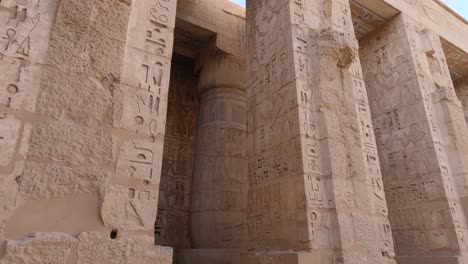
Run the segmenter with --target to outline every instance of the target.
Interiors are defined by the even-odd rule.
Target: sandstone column
[[[270,263],[275,260],[284,263],[393,263],[393,246],[376,147],[365,88],[358,58],[358,45],[354,32],[348,0],[327,0],[323,1],[301,0],[249,0],[247,10],[248,38],[248,130],[249,164],[248,227],[249,249],[254,252],[246,258],[250,260],[259,259],[257,263]],[[276,254],[261,254],[274,249]]]
[[[176,0],[141,0],[129,1],[107,0],[60,1],[2,0],[0,4],[0,42],[1,48],[0,65],[0,101],[2,113],[0,123],[0,167],[0,196],[2,203],[0,214],[0,240],[5,243],[0,251],[0,263],[171,263],[172,249],[154,246],[153,231],[156,216],[165,122]]]
[[[193,249],[219,249],[240,248],[245,243],[246,235],[246,208],[247,186],[246,125],[246,98],[244,84],[244,64],[242,59],[213,47],[206,52],[199,62],[200,66],[200,79],[198,88],[201,99],[197,138],[196,159],[192,188],[190,215],[190,238]]]
[[[412,263],[466,263],[467,259],[462,257],[466,252],[466,222],[464,212],[468,211],[466,200],[467,196],[468,132],[461,105],[455,94],[441,45],[439,37],[402,14],[377,31],[361,41],[361,55],[364,67],[366,83],[369,89],[373,122],[377,137],[386,193],[399,264]]]

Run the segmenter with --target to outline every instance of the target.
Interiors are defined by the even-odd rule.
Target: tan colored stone
[[[0,167],[5,167],[11,164],[14,159],[14,157],[22,131],[21,122],[12,115],[4,112],[0,118],[0,153],[2,153],[0,160]]]
[[[15,263],[20,264],[28,264],[33,263],[46,264],[66,264],[70,253],[71,253],[72,248],[76,246],[77,240],[74,238],[65,234],[59,233],[35,233],[23,240],[17,241],[8,241],[5,246],[5,250],[4,254],[0,259],[0,263],[5,264]]]
[[[90,264],[94,263],[111,264],[151,263],[160,264],[168,264],[172,263],[172,249],[152,245],[152,240],[145,236],[123,237],[119,237],[113,240],[98,233],[86,232],[88,233],[81,233],[78,237],[79,243],[77,249],[77,264]]]
[[[93,263],[264,264],[460,264],[466,262],[468,227],[468,148],[465,85],[468,74],[468,23],[437,0],[247,0],[247,10],[227,0],[0,0],[0,264],[89,264]]]
[[[93,168],[72,168],[64,166],[50,164],[37,162],[27,162],[22,175],[18,178],[20,196],[24,199],[52,199],[82,193],[91,193],[98,195],[101,191],[102,186],[109,180],[109,172],[101,169]]]
[[[157,208],[153,205],[156,203],[158,195],[157,191],[146,189],[135,189],[122,186],[111,185],[105,190],[103,203],[101,206],[101,216],[103,221],[106,226],[122,230],[151,230],[154,228],[154,224]]]
[[[388,199],[390,221],[394,234],[397,256],[403,259],[411,259],[416,263],[426,263],[428,254],[442,262],[450,253],[453,263],[463,263],[456,255],[464,256],[466,252],[465,238],[466,234],[466,224],[463,201],[466,196],[466,169],[464,165],[466,158],[466,142],[460,135],[467,130],[460,103],[456,97],[439,38],[431,31],[405,15],[400,15],[379,30],[361,41],[361,52],[372,108],[372,114],[377,133],[385,189]]]
[[[110,166],[113,160],[112,145],[112,138],[101,129],[92,128],[70,124],[65,124],[58,122],[44,122],[38,124],[33,127],[28,156],[29,159],[44,161],[53,161],[60,162],[66,165],[106,166]]]

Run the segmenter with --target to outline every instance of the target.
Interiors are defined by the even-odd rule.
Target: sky
[[[468,0],[442,0],[445,4],[467,19],[468,19]],[[230,0],[240,5],[245,7],[245,0]]]
[[[468,19],[468,0],[443,0],[444,3],[452,9],[467,19]],[[235,0],[241,2],[245,2],[245,0]]]

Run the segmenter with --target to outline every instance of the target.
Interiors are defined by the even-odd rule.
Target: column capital
[[[245,64],[245,58],[232,54],[226,52],[216,47],[216,45],[212,42],[200,56],[197,61],[197,65],[196,70],[199,74],[199,80],[198,87],[199,95],[213,88],[230,88],[242,90],[245,90],[245,72],[244,68]]]

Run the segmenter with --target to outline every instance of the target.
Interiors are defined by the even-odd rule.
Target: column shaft
[[[466,134],[467,129],[460,103],[456,98],[441,46],[439,37],[402,14],[377,31],[361,41],[361,52],[365,75],[370,97],[373,121],[376,132],[390,214],[390,218],[396,245],[396,251],[401,263],[465,263],[461,257],[465,250],[466,223],[463,211],[467,184],[466,180],[468,156]]]
[[[246,105],[245,92],[237,89],[219,87],[211,89],[203,93],[201,97],[195,168],[192,189],[192,200],[190,214],[190,235],[193,248],[200,249],[229,248],[240,248],[245,241],[245,213],[247,189],[246,177],[247,173],[246,145]]]
[[[310,259],[322,263],[393,263],[393,246],[379,164],[366,93],[357,52],[357,45],[348,1],[343,0],[311,1],[306,0],[288,1],[256,1],[248,2],[247,13],[248,64],[249,136],[249,169],[248,232],[251,248],[258,251],[277,250],[312,251]]]
[[[200,110],[198,124],[195,170],[193,178],[190,215],[190,238],[194,249],[201,249],[208,250],[205,255],[211,261],[219,257],[214,257],[221,254],[223,259],[228,259],[222,251],[243,248],[246,240],[246,208],[247,186],[246,127],[246,98],[244,84],[244,67],[243,58],[227,53],[220,49],[213,38],[209,49],[204,51],[198,62],[200,71],[198,87],[200,98]],[[215,249],[212,253],[209,249]]]

